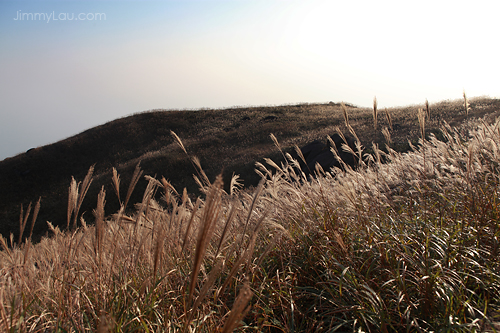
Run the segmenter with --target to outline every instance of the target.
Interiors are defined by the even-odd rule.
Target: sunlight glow
[[[0,150],[0,159],[35,146],[58,140],[104,122],[132,113],[155,108],[177,108],[228,107],[236,105],[261,105],[312,102],[344,101],[362,106],[370,106],[374,96],[378,98],[380,107],[395,106],[460,98],[464,88],[470,96],[487,95],[498,98],[500,89],[497,40],[499,3],[491,1],[446,1],[425,0],[417,2],[388,1],[271,0],[261,1],[151,1],[108,2],[82,1],[0,1],[0,81],[1,135],[22,124],[19,129],[0,139],[11,142]],[[106,14],[106,21],[48,22],[14,20],[18,12],[101,12]]]

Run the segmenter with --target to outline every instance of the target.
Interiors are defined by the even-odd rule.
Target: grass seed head
[[[349,119],[346,106],[345,105],[342,101],[341,104],[342,108],[345,124],[346,127],[349,128]]]
[[[467,117],[468,117],[469,112],[470,108],[470,105],[467,97],[466,94],[465,90],[463,90],[464,107],[465,112]]]
[[[389,109],[385,108],[385,112],[387,121],[390,129],[392,132],[393,128],[392,119],[391,115],[388,110]]]
[[[382,129],[382,133],[386,141],[387,145],[392,145],[392,140],[390,132],[387,126]]]
[[[120,187],[120,177],[115,167],[113,167],[112,172],[113,173],[112,177],[112,181],[113,187],[117,196],[118,200],[121,206],[120,193],[119,189]]]
[[[425,121],[426,113],[423,108],[419,108],[417,113],[419,124],[421,136],[424,141],[425,139]]]
[[[175,138],[174,139],[180,147],[184,152],[186,155],[187,153],[187,152],[181,140],[178,136],[174,131],[171,131],[171,135]]]

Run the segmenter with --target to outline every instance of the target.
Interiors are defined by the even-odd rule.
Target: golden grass
[[[233,309],[229,309],[227,319],[224,311],[215,314],[205,308],[204,300],[212,294],[212,302],[227,303],[239,281],[251,279],[254,265],[252,259],[257,241],[264,242],[267,232],[280,233],[278,226],[266,222],[265,201],[259,190],[252,196],[241,194],[235,201],[238,184],[237,176],[232,181],[232,194],[228,195],[222,189],[222,180],[220,176],[207,189],[207,198],[192,205],[185,192],[180,197],[166,180],[160,182],[148,176],[149,184],[135,214],[125,216],[123,208],[111,218],[105,218],[105,190],[101,189],[94,212],[95,224],[89,227],[82,219],[82,227],[68,234],[52,226],[53,236],[33,245],[29,242],[9,247],[4,237],[0,238],[4,251],[0,256],[1,299],[0,326],[7,330],[15,326],[22,331],[67,330],[83,331],[90,326],[103,333],[109,328],[128,331],[134,327],[156,327],[156,320],[162,320],[165,329],[187,331],[205,329],[218,322],[222,331],[230,331],[239,324],[244,310],[252,295],[247,282],[243,283],[241,291],[237,293]],[[81,199],[87,186],[80,187],[73,178],[70,189],[70,206],[75,207],[73,219],[77,219],[78,206],[71,198]],[[33,302],[37,303],[29,310],[45,309],[39,316],[24,317],[23,310]],[[120,319],[114,311],[117,300],[128,304]],[[147,307],[155,304],[165,306],[159,314],[152,308],[133,305],[136,301],[145,302]],[[158,188],[164,190],[165,206],[161,206],[154,197]],[[142,172],[138,166],[129,188],[129,195]],[[91,184],[92,167],[83,184]],[[206,322],[199,320],[207,315],[215,317]],[[21,270],[8,270],[9,265],[19,266]],[[223,281],[227,281],[218,289],[213,284]],[[26,225],[28,210],[20,224]],[[166,295],[161,299],[155,298],[157,293]],[[21,299],[17,298],[19,290],[25,296]],[[21,321],[15,322],[9,319],[15,317]],[[226,207],[223,201],[231,205],[230,209]],[[114,174],[115,184],[119,176]],[[35,293],[25,294],[29,289]],[[154,313],[144,314],[149,309]],[[120,188],[115,185],[117,195]],[[14,301],[5,303],[8,298]]]
[[[196,172],[203,195],[192,204],[186,190],[178,192],[167,180],[144,176],[148,183],[141,201],[126,212],[127,204],[143,172],[137,164],[124,202],[115,214],[106,216],[106,191],[101,187],[95,207],[93,225],[88,225],[78,211],[92,181],[93,166],[81,184],[72,178],[69,189],[66,231],[51,226],[52,235],[36,244],[0,238],[0,329],[7,332],[80,332],[87,331],[108,332],[151,331],[155,332],[310,331],[320,332],[343,331],[492,331],[500,320],[500,242],[500,197],[497,190],[500,185],[500,119],[491,124],[483,120],[470,121],[457,128],[443,123],[442,140],[426,132],[426,122],[430,121],[430,110],[427,102],[417,113],[420,141],[411,152],[401,153],[391,148],[391,122],[386,109],[387,126],[382,129],[387,145],[383,152],[375,142],[370,146],[374,154],[367,154],[349,121],[346,107],[342,107],[346,126],[356,141],[356,150],[343,145],[359,158],[359,169],[317,170],[317,177],[309,181],[273,134],[271,140],[286,160],[279,162],[268,159],[255,165],[262,182],[255,188],[242,190],[238,177],[233,174],[228,191],[224,191],[221,175],[211,182],[197,159],[188,156]],[[115,169],[110,180],[120,204],[120,176]],[[19,227],[25,230],[31,208],[20,214]],[[40,206],[40,199],[34,208],[31,229]],[[185,155],[187,151],[177,135],[172,133]]]
[[[388,124],[391,131],[393,130],[392,119],[392,118],[388,110],[387,109],[386,107],[385,109],[385,113],[387,121]]]
[[[122,203],[120,197],[120,177],[115,167],[113,167],[112,170],[113,175],[112,176],[112,180],[113,188],[120,204],[121,205]]]
[[[23,208],[21,204],[21,208],[19,224],[19,232],[18,243],[20,244],[22,241],[22,236],[24,233],[28,218],[30,214],[31,210],[31,201],[27,209],[26,214],[23,214]],[[33,232],[33,228],[38,215],[40,209],[41,197],[40,197],[37,202],[35,206],[30,226],[30,229],[28,237],[29,241],[31,241],[32,234]]]
[[[94,170],[94,166],[90,166],[89,170],[82,183],[77,184],[75,179],[72,176],[72,180],[70,184],[68,198],[67,220],[67,224],[66,228],[69,228],[70,224],[71,217],[73,217],[72,228],[75,229],[77,225],[77,219],[83,200],[85,197],[92,181],[92,175]]]
[[[346,127],[350,127],[349,120],[347,109],[344,103],[342,101],[341,105],[344,119],[345,125]]]
[[[392,142],[392,140],[390,132],[388,128],[386,127],[385,126],[382,130],[382,133],[386,141],[386,144],[389,146],[391,146]]]
[[[0,194],[0,230],[6,238],[13,231],[17,242],[20,203],[26,208],[31,200],[34,204],[42,195],[42,207],[34,231],[34,241],[38,240],[48,230],[43,222],[48,220],[64,230],[67,223],[66,211],[59,208],[68,202],[61,194],[66,193],[71,176],[80,181],[84,179],[90,165],[96,163],[93,182],[86,197],[96,198],[103,184],[108,194],[107,210],[111,212],[118,211],[126,196],[126,188],[121,190],[120,201],[112,193],[112,166],[116,168],[121,177],[121,187],[128,186],[136,165],[140,162],[145,174],[163,176],[177,189],[187,188],[191,196],[199,195],[198,188],[192,176],[193,170],[185,155],[172,138],[169,130],[174,130],[178,136],[182,137],[185,148],[198,156],[207,176],[213,181],[224,167],[223,178],[227,192],[233,171],[243,176],[245,187],[256,186],[260,177],[253,172],[253,162],[266,156],[278,160],[280,156],[269,139],[269,133],[274,133],[286,153],[295,145],[302,146],[314,140],[324,140],[338,125],[346,134],[341,105],[326,103],[240,108],[221,110],[179,111],[165,111],[157,110],[138,114],[111,122],[49,146],[37,148],[29,154],[25,154],[0,162],[0,180],[3,190]],[[371,107],[361,108],[346,104],[350,124],[369,153],[373,142],[379,143],[384,140],[380,130],[387,125],[391,131],[392,148],[398,151],[407,151],[409,147],[408,140],[415,145],[420,137],[417,125],[416,110],[425,105],[416,105],[387,109],[394,123],[392,130],[385,117],[378,117],[378,131],[374,130]],[[426,118],[426,132],[439,134],[439,126],[444,120],[455,126],[465,119],[463,99],[430,104],[432,119]],[[469,117],[481,117],[487,114],[498,114],[498,100],[486,98],[469,98],[470,106]],[[136,190],[129,201],[139,202],[146,183],[141,179]],[[96,201],[85,199],[80,210],[87,212],[90,219]],[[32,169],[31,173],[25,176],[12,177],[12,172]],[[267,116],[276,116],[275,121],[263,121]]]
[[[470,106],[468,98],[467,98],[465,90],[463,92],[463,98],[464,102],[463,103],[465,112],[467,117],[468,117],[469,112],[470,110]]]
[[[425,124],[426,112],[422,109],[419,108],[417,114],[420,130],[420,135],[423,140],[425,140]]]

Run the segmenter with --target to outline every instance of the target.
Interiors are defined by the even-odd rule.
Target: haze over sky
[[[58,141],[92,127],[132,113],[153,109],[216,108],[251,105],[271,105],[341,101],[369,107],[376,95],[380,107],[398,106],[460,98],[464,88],[469,97],[485,95],[500,97],[500,53],[498,44],[500,1],[426,1],[322,1],[318,0],[290,1],[284,0],[180,1],[12,1],[0,0],[0,160],[31,148]]]

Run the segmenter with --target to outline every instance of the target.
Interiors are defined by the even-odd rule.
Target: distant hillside
[[[326,135],[334,133],[337,126],[347,134],[341,104],[329,103],[237,108],[218,110],[178,111],[150,111],[119,119],[91,129],[56,143],[30,150],[25,153],[0,161],[0,232],[5,236],[12,232],[17,235],[21,203],[25,210],[30,201],[35,203],[41,195],[41,208],[35,227],[35,234],[40,235],[46,231],[46,220],[60,226],[66,225],[66,215],[68,188],[73,175],[78,182],[82,180],[91,165],[95,165],[94,181],[80,211],[85,212],[84,217],[89,222],[93,221],[92,211],[100,188],[104,186],[107,192],[106,215],[118,211],[118,202],[111,186],[111,169],[116,166],[121,176],[123,187],[127,187],[134,168],[139,162],[145,174],[167,179],[180,191],[186,186],[190,193],[197,193],[197,187],[192,176],[195,171],[189,159],[175,143],[170,133],[174,131],[181,139],[190,155],[198,157],[209,178],[214,179],[217,174],[223,171],[226,184],[233,173],[240,174],[245,186],[255,185],[259,179],[253,170],[255,162],[267,156],[279,161],[280,155],[269,136],[272,132],[286,151],[291,151],[294,144],[301,146],[315,139],[325,140]],[[393,125],[391,132],[394,150],[403,151],[409,149],[408,140],[416,143],[419,137],[417,114],[418,105],[388,109]],[[378,128],[374,130],[372,110],[348,106],[349,121],[365,147],[369,150],[372,142],[379,143],[382,148],[386,143],[380,129],[389,126],[384,110],[378,110]],[[431,118],[426,124],[427,133],[439,133],[439,127],[443,120],[453,125],[465,121],[466,115],[461,101],[446,101],[431,105]],[[500,114],[500,100],[484,98],[471,101],[471,109],[468,116],[477,118],[487,115],[493,119]],[[141,179],[130,202],[134,203],[140,201],[146,182]]]

